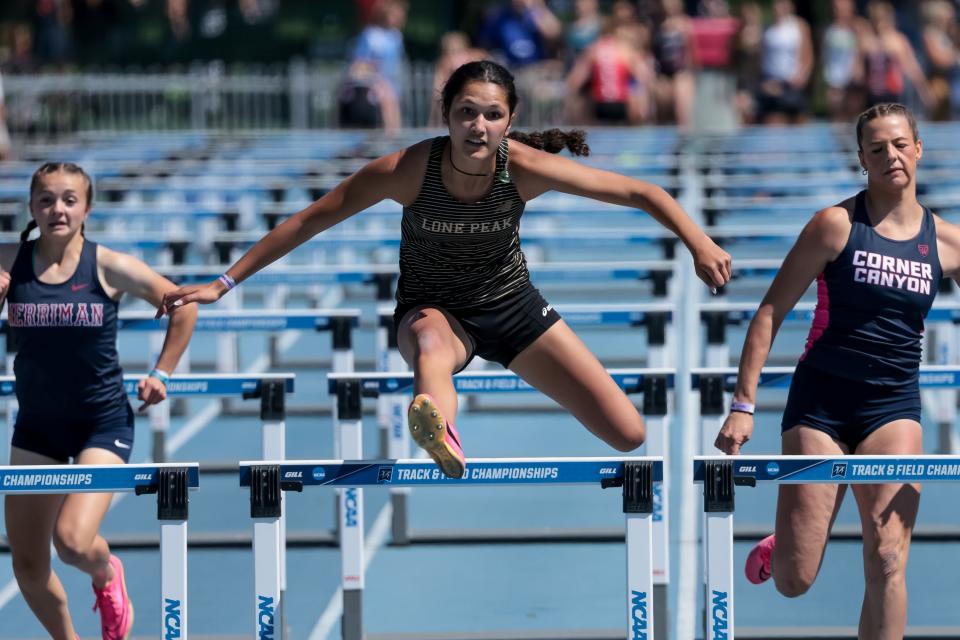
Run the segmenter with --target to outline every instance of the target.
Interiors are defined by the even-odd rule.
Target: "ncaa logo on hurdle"
[[[846,477],[847,473],[847,463],[845,462],[833,464],[831,474],[831,478],[842,478]]]
[[[323,467],[315,467],[312,471],[312,475],[314,479],[319,482],[325,480],[325,471]]]

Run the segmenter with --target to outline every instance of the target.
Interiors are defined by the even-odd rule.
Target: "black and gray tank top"
[[[525,204],[508,174],[508,143],[505,138],[498,149],[494,180],[489,193],[477,202],[468,203],[456,200],[447,191],[441,178],[441,163],[449,138],[445,136],[433,139],[423,184],[415,201],[403,210],[397,300],[401,304],[435,303],[450,309],[464,309],[497,300],[528,286],[529,276],[525,258],[520,248],[519,225]]]

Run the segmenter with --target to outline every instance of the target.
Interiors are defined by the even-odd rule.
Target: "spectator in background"
[[[182,42],[190,38],[191,32],[188,11],[188,0],[166,0],[166,14],[172,35],[177,42]]]
[[[395,132],[401,125],[400,99],[404,85],[403,78],[405,58],[402,30],[406,23],[407,4],[400,0],[380,0],[373,5],[371,12],[372,22],[363,29],[356,40],[351,56],[351,65],[347,78],[349,82],[359,81],[369,89],[370,98],[378,103],[384,129]]]
[[[739,29],[740,21],[731,15],[727,0],[703,0],[701,14],[691,20],[692,26],[691,44],[693,65],[697,70],[716,70],[729,71],[731,66],[732,42]]]
[[[443,87],[450,75],[459,67],[469,62],[482,60],[487,58],[487,52],[481,49],[471,47],[469,38],[465,33],[457,31],[445,33],[441,40],[441,52],[434,71],[431,113],[429,120],[429,126],[438,126],[443,125],[440,100],[442,93]]]
[[[31,73],[37,70],[37,63],[33,53],[33,35],[31,27],[24,23],[17,23],[10,31],[10,52],[3,66],[4,70],[13,74]]]
[[[574,4],[575,18],[566,28],[564,36],[568,67],[572,67],[578,57],[599,38],[603,25],[603,20],[599,10],[598,0],[575,0]]]
[[[922,36],[924,55],[927,65],[927,76],[929,80],[932,105],[930,116],[933,120],[949,120],[952,115],[960,115],[960,54],[956,40],[956,12],[951,3],[946,0],[929,0],[921,6],[924,24]]]
[[[833,19],[823,34],[822,53],[823,76],[826,86],[826,94],[827,106],[830,119],[836,122],[849,122],[865,109],[864,82],[864,63],[862,55],[862,41],[869,26],[864,19],[856,14],[856,8],[853,0],[832,0],[831,4]]]
[[[929,87],[918,62],[913,48],[909,41],[897,28],[893,7],[889,2],[874,0],[867,5],[867,14],[870,28],[866,31],[863,41],[867,98],[868,106],[884,103],[903,103],[907,88],[905,80],[909,79],[924,105],[931,108],[932,102]]]
[[[637,5],[627,0],[616,0],[611,7],[611,18],[620,30],[624,38],[631,43],[642,56],[650,57],[651,34],[649,26],[640,20],[638,13]],[[650,64],[655,64],[651,59]]]
[[[674,122],[682,129],[686,129],[690,123],[695,89],[692,67],[692,23],[685,13],[682,0],[661,0],[662,20],[654,32],[653,39],[653,50],[657,65],[656,96],[656,109],[658,122]]]
[[[809,25],[795,13],[795,6],[792,0],[773,0],[773,23],[764,31],[761,58],[761,81],[757,103],[760,120],[768,124],[802,123],[806,114],[806,90],[813,66],[813,52]]]
[[[731,58],[736,78],[736,108],[740,115],[741,122],[751,124],[757,122],[757,111],[756,98],[759,93],[761,78],[761,60],[764,28],[761,8],[757,2],[749,0],[739,5],[740,23],[738,31],[731,43]]]
[[[66,62],[71,50],[70,33],[69,26],[73,17],[69,0],[36,0],[34,4],[33,24],[34,42],[34,52],[41,63],[61,64]]]
[[[391,133],[400,128],[400,121],[398,104],[392,89],[373,64],[367,61],[359,60],[349,65],[346,72],[337,89],[338,124],[343,128],[373,128],[382,127]]]
[[[492,12],[482,27],[480,41],[481,45],[505,61],[508,67],[517,68],[541,62],[550,58],[550,49],[556,45],[561,35],[562,24],[546,5],[544,0],[510,0],[509,4],[499,7]]]
[[[611,18],[605,22],[600,38],[578,58],[567,79],[567,111],[570,118],[602,125],[621,124],[637,125],[648,119],[650,112],[650,95],[653,82],[652,68],[638,52],[634,44],[630,39],[632,35],[628,25],[621,25]],[[589,100],[584,100],[584,90],[589,87]],[[592,118],[584,114],[588,111],[592,111]],[[585,109],[583,104],[589,104],[591,109]]]

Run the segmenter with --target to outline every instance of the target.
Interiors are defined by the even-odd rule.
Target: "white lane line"
[[[368,535],[365,547],[365,554],[364,572],[368,568],[379,549],[385,544],[388,534],[392,517],[392,506],[388,500],[378,515]],[[342,587],[338,587],[329,602],[326,608],[316,623],[308,638],[312,640],[327,640],[336,624],[340,621],[343,604],[343,592]]]
[[[221,414],[221,403],[218,399],[211,401],[197,414],[187,422],[168,440],[167,453],[170,457]],[[13,598],[21,593],[14,577],[0,591],[0,611],[7,606]],[[299,331],[291,330],[283,333],[278,345],[281,352],[289,349],[299,336]],[[269,354],[262,354],[251,365],[246,373],[260,373],[266,370],[269,365]],[[115,493],[109,509],[113,509],[120,501],[130,494],[126,493]]]

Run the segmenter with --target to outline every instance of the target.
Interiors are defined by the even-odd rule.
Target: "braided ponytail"
[[[551,153],[557,153],[565,149],[569,150],[575,156],[586,156],[590,155],[590,149],[586,142],[586,132],[579,129],[564,131],[554,128],[549,130],[524,133],[513,131],[507,137],[528,146]]]

